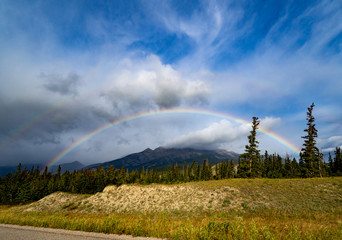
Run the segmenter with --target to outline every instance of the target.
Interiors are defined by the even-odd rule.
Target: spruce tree
[[[336,147],[334,160],[334,171],[336,174],[337,175],[342,175],[342,156],[341,149],[340,147]]]
[[[328,163],[329,169],[329,175],[332,175],[334,171],[334,164],[330,151],[329,153]]]
[[[292,163],[288,155],[287,154],[285,158],[284,169],[283,167],[284,172],[283,177],[284,177],[288,178],[293,177],[292,172],[293,172],[292,167]]]
[[[227,170],[228,174],[228,178],[233,178],[235,174],[234,165],[233,159],[230,159],[229,165],[228,168],[228,172]]]
[[[303,147],[301,153],[301,159],[302,157],[304,167],[303,172],[303,177],[311,177],[320,176],[321,157],[319,150],[316,146],[316,139],[318,136],[318,132],[316,128],[315,127],[315,119],[312,113],[314,106],[315,106],[313,102],[310,107],[308,109],[307,116],[306,121],[307,119],[307,127],[304,131],[308,134],[304,136],[301,137],[305,140],[304,141]]]
[[[246,176],[251,177],[256,177],[261,176],[260,167],[260,150],[258,150],[258,143],[259,143],[256,139],[256,131],[258,128],[259,123],[260,125],[260,119],[259,121],[258,117],[253,117],[252,124],[252,131],[251,129],[250,134],[248,137],[249,145],[245,145],[245,153],[241,155],[239,170],[239,176],[242,177]]]
[[[295,158],[294,157],[291,163],[292,175],[291,177],[293,178],[298,177],[302,176],[301,175],[300,167]]]

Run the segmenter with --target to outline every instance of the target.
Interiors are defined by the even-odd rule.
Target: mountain
[[[141,152],[128,155],[124,157],[107,162],[86,166],[77,161],[69,163],[60,164],[63,173],[67,170],[71,172],[75,170],[102,167],[107,168],[111,165],[115,165],[115,168],[120,168],[123,166],[127,169],[131,170],[138,169],[155,167],[156,168],[171,166],[173,164],[183,165],[184,163],[191,164],[195,159],[197,163],[203,163],[204,160],[209,160],[213,165],[232,158],[236,163],[239,156],[239,154],[223,150],[200,150],[188,148],[181,149],[160,147],[153,150],[148,148]],[[17,166],[0,166],[0,176],[3,177],[9,173],[13,173],[17,171]],[[38,167],[43,170],[44,166],[40,164],[22,164],[22,170],[25,166],[28,171],[33,167],[34,168]],[[54,173],[57,173],[58,165],[54,165],[48,169]]]
[[[175,164],[181,165],[185,162],[190,165],[195,159],[197,163],[203,163],[204,160],[209,160],[213,165],[231,158],[236,162],[240,154],[235,153],[224,150],[200,150],[188,148],[181,149],[171,148],[166,148],[160,147],[153,150],[148,148],[143,151],[138,153],[134,153],[118,159],[103,163],[90,165],[84,168],[96,168],[100,166],[107,168],[111,165],[115,165],[115,168],[120,168],[123,166],[127,169],[131,170],[145,168],[151,168],[152,166],[156,168],[165,167]]]
[[[73,161],[75,162],[60,164],[61,168],[61,173],[63,173],[68,170],[70,172],[74,171],[75,170],[80,170],[86,166],[77,161]],[[57,173],[58,169],[58,165],[53,165],[55,166],[51,166],[49,170],[53,172],[53,173]]]

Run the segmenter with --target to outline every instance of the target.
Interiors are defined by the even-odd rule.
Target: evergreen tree
[[[210,179],[209,169],[208,164],[208,160],[204,160],[202,167],[202,172],[200,181],[201,180],[205,180],[205,181]]]
[[[328,163],[329,171],[328,169],[329,175],[333,175],[334,169],[334,162],[332,158],[331,154],[329,151]]]
[[[249,177],[257,177],[261,176],[260,167],[260,150],[258,150],[258,143],[259,143],[256,139],[256,132],[260,123],[260,121],[257,117],[253,117],[252,124],[252,131],[251,129],[250,134],[248,137],[249,145],[245,145],[245,153],[241,155],[239,170],[239,173],[240,177],[248,176]]]
[[[340,147],[336,147],[334,160],[334,171],[336,175],[342,175],[342,156]]]
[[[291,168],[292,172],[291,174],[291,178],[296,178],[301,176],[300,166],[299,165],[295,158],[294,157],[291,163]]]
[[[189,181],[194,181],[195,179],[195,175],[196,161],[194,160],[190,167],[188,172],[189,176]]]
[[[271,170],[272,166],[272,161],[271,163],[270,157],[266,149],[264,156],[263,154],[263,172],[262,177],[269,177],[269,174]]]
[[[106,172],[105,177],[105,181],[107,185],[111,184],[115,185],[117,184],[115,176],[115,170],[114,165],[110,165]]]
[[[118,185],[121,185],[126,183],[126,172],[124,166],[122,166],[120,171],[118,181]]]
[[[292,169],[292,163],[288,155],[286,155],[285,160],[284,166],[283,170],[284,168],[284,172],[283,176],[287,178],[293,177],[292,174],[293,170]]]
[[[28,202],[28,201],[32,200],[30,192],[30,184],[28,183],[23,183],[19,188],[18,195],[16,197],[16,201],[22,203]]]
[[[275,156],[274,168],[275,174],[274,178],[282,178],[283,176],[284,171],[283,160],[282,158],[278,153],[276,157]]]
[[[221,178],[221,174],[219,170],[219,164],[216,164],[215,166],[215,170],[214,179],[216,180],[220,180]],[[223,161],[220,166],[221,168],[222,166]]]
[[[214,179],[213,176],[213,167],[211,163],[212,162],[209,162],[208,169],[208,180],[213,180]]]
[[[249,161],[245,158],[246,154],[244,153],[239,156],[237,170],[237,177],[241,178],[245,178],[249,177],[248,172],[249,174]]]
[[[184,162],[183,169],[183,180],[184,182],[188,182],[189,180],[189,169],[186,163],[187,162]]]
[[[197,181],[201,180],[201,174],[202,176],[201,172],[201,168],[199,163],[197,166],[197,168],[195,174],[195,180]]]
[[[304,136],[301,137],[305,140],[304,141],[303,147],[301,153],[301,157],[303,161],[303,177],[313,177],[321,175],[320,171],[321,161],[321,156],[319,151],[317,147],[316,146],[316,139],[318,136],[318,132],[316,128],[315,127],[315,119],[312,114],[313,109],[315,105],[312,103],[310,107],[308,109],[307,116],[306,121],[307,119],[307,127],[304,131],[308,134]]]
[[[233,159],[231,159],[228,166],[227,173],[227,178],[234,178],[235,174],[235,171]]]

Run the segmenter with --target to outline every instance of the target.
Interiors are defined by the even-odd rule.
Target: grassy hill
[[[337,178],[287,179],[235,179],[168,185],[124,185],[119,187],[111,186],[106,187],[103,192],[92,195],[78,195],[59,192],[50,195],[37,202],[26,205],[11,207],[3,206],[0,211],[0,222],[70,229],[111,233],[117,233],[178,239],[342,239],[342,177]]]

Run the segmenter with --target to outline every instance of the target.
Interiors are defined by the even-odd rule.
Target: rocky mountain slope
[[[195,160],[199,163],[203,163],[204,160],[209,160],[212,164],[216,164],[226,160],[233,159],[236,163],[238,158],[239,154],[231,152],[224,150],[199,150],[187,148],[182,149],[168,148],[159,147],[154,150],[148,148],[141,152],[128,155],[128,156],[107,162],[87,166],[86,168],[96,168],[102,166],[106,168],[113,164],[116,168],[120,168],[123,166],[127,169],[131,170],[136,169],[147,168],[151,168],[152,166],[156,168],[163,167],[167,167],[173,164],[181,164],[181,165],[185,163],[190,164]]]

